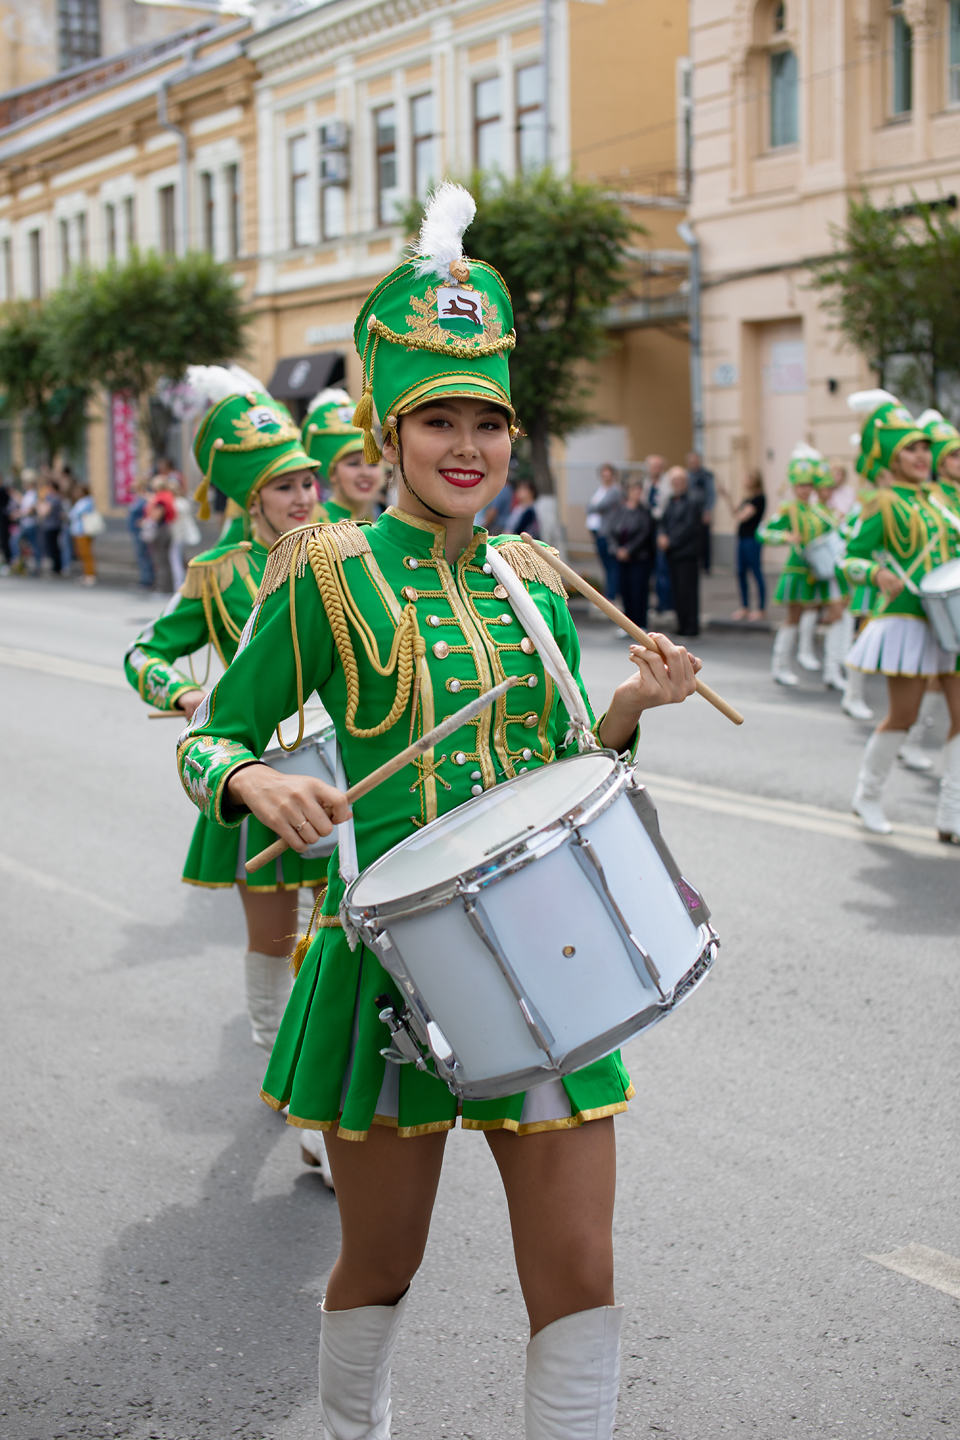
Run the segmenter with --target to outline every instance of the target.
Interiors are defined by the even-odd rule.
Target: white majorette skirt
[[[850,668],[870,673],[911,676],[930,676],[955,673],[958,656],[941,648],[929,623],[918,616],[888,615],[869,620],[860,633],[843,662]]]

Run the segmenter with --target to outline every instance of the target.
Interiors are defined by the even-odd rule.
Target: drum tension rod
[[[390,1028],[392,1045],[381,1049],[380,1054],[391,1063],[413,1063],[419,1070],[427,1071],[427,1063],[405,1016],[399,1013],[390,995],[385,993],[375,997],[375,1004],[380,1008],[379,1019]]]

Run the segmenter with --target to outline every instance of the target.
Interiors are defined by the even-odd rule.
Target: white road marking
[[[115,668],[40,652],[9,647],[0,645],[0,663],[21,668],[121,689],[126,691],[130,689],[119,663]]]
[[[133,913],[111,901],[102,898],[87,890],[47,874],[0,852],[0,871],[7,873],[14,878],[36,886],[47,891],[67,896],[81,901],[103,911],[128,921],[138,919]]]
[[[885,1254],[868,1254],[865,1258],[887,1268],[916,1280],[960,1300],[960,1259],[948,1254],[918,1243],[912,1243],[902,1248]]]
[[[893,834],[886,836],[876,835],[866,831],[854,815],[808,804],[719,788],[685,780],[678,777],[641,774],[639,778],[649,786],[652,798],[683,804],[708,811],[830,836],[878,845],[930,858],[955,861],[960,858],[960,848],[940,843],[925,827],[894,823]]]

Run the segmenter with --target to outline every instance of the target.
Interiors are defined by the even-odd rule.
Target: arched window
[[[912,112],[912,31],[905,14],[905,7],[901,0],[894,0],[890,7],[891,43],[891,115],[903,116]]]
[[[771,149],[797,144],[799,137],[798,61],[794,50],[787,49],[775,51],[769,56],[769,84],[770,104],[769,127]]]
[[[780,3],[775,6],[773,17],[773,29],[774,33],[781,33],[785,31],[786,27],[786,7],[785,3]]]

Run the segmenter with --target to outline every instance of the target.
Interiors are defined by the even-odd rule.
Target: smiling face
[[[795,484],[792,488],[794,496],[802,503],[808,503],[814,492],[814,487],[812,483]]]
[[[929,477],[931,457],[931,448],[928,440],[917,440],[899,450],[891,462],[891,469],[898,482],[916,485],[925,481]]]
[[[250,503],[250,512],[263,533],[262,538],[269,544],[291,529],[309,522],[317,499],[313,470],[305,468],[280,475],[265,484]]]
[[[346,454],[331,467],[328,478],[336,500],[356,513],[367,510],[372,501],[376,499],[383,487],[383,474],[378,464],[367,464],[364,460],[362,448]]]
[[[426,519],[448,518],[466,519],[482,511],[494,499],[506,482],[511,453],[509,421],[504,411],[486,401],[469,397],[452,397],[431,402],[401,417],[399,439],[403,470],[415,495],[402,487],[398,507]],[[382,450],[387,461],[400,463],[398,448],[386,439]]]

